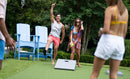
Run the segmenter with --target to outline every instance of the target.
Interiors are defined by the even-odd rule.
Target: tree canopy
[[[25,23],[30,24],[31,28],[31,34],[35,34],[35,26],[38,25],[45,26],[49,28],[50,31],[51,22],[50,21],[50,12],[51,4],[55,2],[56,2],[56,6],[54,9],[54,13],[61,13],[62,19],[61,21],[63,24],[68,26],[68,29],[66,29],[66,34],[64,42],[60,47],[59,49],[65,51],[66,51],[68,42],[68,39],[70,28],[73,24],[74,20],[77,18],[79,18],[84,21],[84,27],[85,29],[83,33],[82,34],[82,54],[86,54],[85,53],[87,50],[87,48],[95,48],[98,41],[98,36],[97,38],[98,32],[100,27],[103,27],[104,13],[105,9],[107,6],[105,0],[97,0],[99,1],[93,0],[25,0],[25,4],[22,8],[21,5],[21,0],[8,0],[7,14],[6,21],[7,27],[10,34],[13,38],[17,38],[13,35],[16,33],[16,24],[19,23]],[[129,12],[130,12],[130,1],[128,0],[123,0]],[[126,39],[130,39],[130,27],[128,27],[128,31]],[[130,26],[130,21],[129,24]]]

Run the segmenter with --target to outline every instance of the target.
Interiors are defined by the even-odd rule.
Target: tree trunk
[[[87,29],[86,27],[84,31],[83,42],[82,51],[82,55],[86,54],[85,53],[85,47],[86,39]]]
[[[84,50],[86,53],[87,50],[89,38],[89,35],[91,30],[91,26],[90,24],[87,32],[87,37],[86,35],[87,39],[85,44],[85,48]]]

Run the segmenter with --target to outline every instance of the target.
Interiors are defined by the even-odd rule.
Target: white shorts
[[[97,57],[102,58],[100,59],[108,60],[109,58],[117,60],[121,60],[119,61],[123,60],[124,53],[125,51],[124,38],[120,36],[116,36],[107,34],[102,34],[102,35],[99,41],[94,55]]]

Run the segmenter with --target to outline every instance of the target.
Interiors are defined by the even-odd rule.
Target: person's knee
[[[53,49],[58,50],[59,46],[55,46],[55,48]]]
[[[77,55],[80,56],[80,52],[77,52]]]
[[[117,73],[115,72],[116,73],[110,72],[110,79],[117,79]]]
[[[51,39],[47,39],[47,42],[51,42],[52,40]]]
[[[71,54],[74,54],[75,53],[75,49],[72,49]]]
[[[53,40],[49,39],[47,41],[47,45],[50,45],[52,41]]]
[[[71,53],[72,56],[74,56],[74,53]]]
[[[93,72],[94,74],[98,74],[100,70],[97,68],[93,68]]]
[[[72,50],[71,54],[74,55],[75,54],[75,50]]]

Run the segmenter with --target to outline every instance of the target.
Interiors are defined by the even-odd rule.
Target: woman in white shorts
[[[125,50],[124,39],[126,35],[127,31],[128,21],[128,11],[124,4],[123,4],[122,0],[106,0],[106,1],[108,5],[108,6],[105,11],[104,28],[100,29],[99,36],[101,36],[99,41],[94,55],[95,55],[94,62],[93,70],[91,75],[90,79],[97,79],[99,75],[100,71],[106,60],[110,59],[110,79],[117,79],[117,72],[120,65],[121,60],[122,61]]]

